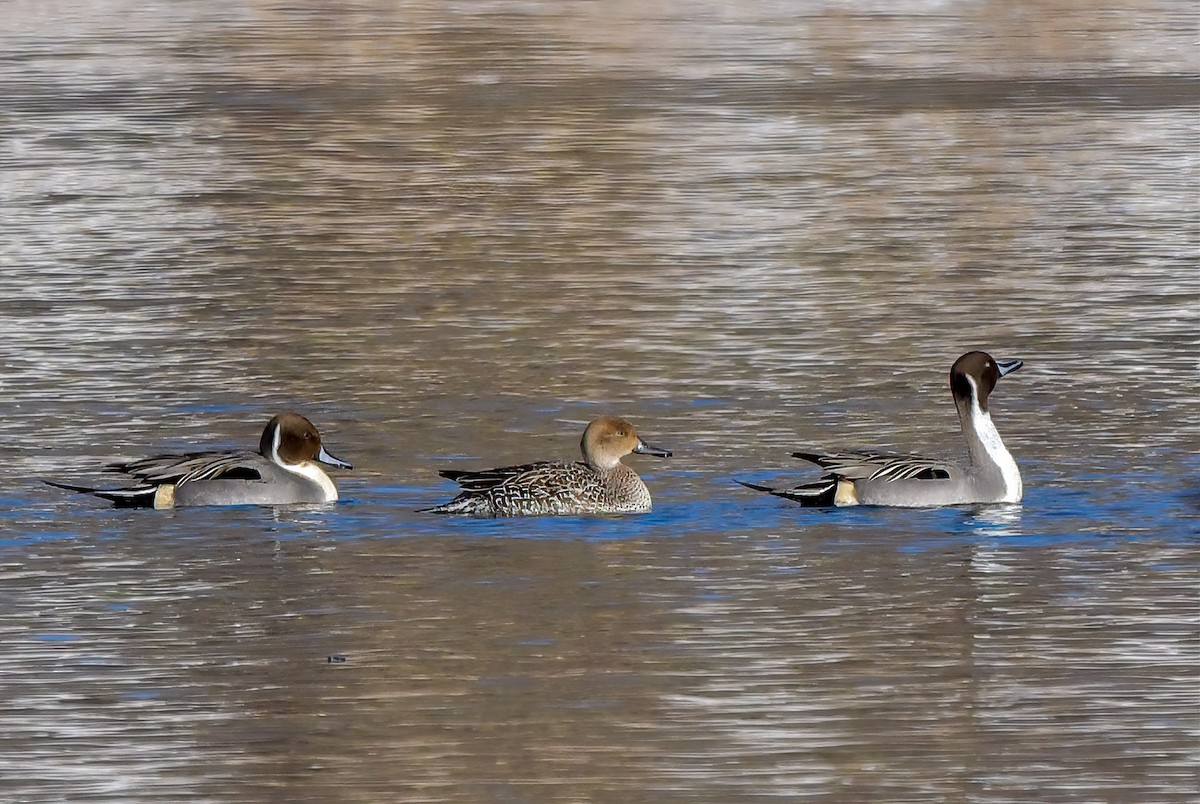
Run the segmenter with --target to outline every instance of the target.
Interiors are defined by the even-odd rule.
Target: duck
[[[506,517],[562,515],[643,513],[651,510],[652,502],[648,487],[634,471],[620,460],[631,453],[670,457],[672,451],[649,444],[641,438],[633,425],[624,418],[606,415],[591,421],[584,431],[581,441],[582,462],[543,461],[478,471],[441,470],[440,475],[457,483],[462,489],[460,494],[447,503],[423,510],[430,513],[478,517]]]
[[[49,485],[111,501],[115,507],[164,509],[195,506],[274,505],[326,503],[338,501],[338,489],[320,465],[352,470],[352,465],[334,457],[324,448],[317,428],[303,415],[287,411],[272,417],[262,431],[258,451],[207,451],[182,454],[163,454],[131,461],[107,464],[105,471],[124,474],[139,482],[125,488],[98,488],[45,480]]]
[[[1023,497],[1023,484],[1018,465],[1003,442],[991,416],[990,399],[999,380],[1023,367],[1022,359],[995,359],[985,351],[971,351],[958,358],[950,368],[949,382],[967,449],[968,462],[963,465],[912,455],[902,455],[873,451],[796,452],[791,454],[826,470],[821,479],[786,489],[737,480],[746,487],[814,507],[869,505],[901,507],[934,507],[973,504],[1018,503]]]

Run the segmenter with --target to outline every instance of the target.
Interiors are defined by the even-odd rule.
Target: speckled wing
[[[833,476],[855,481],[866,480],[885,482],[904,480],[944,480],[961,473],[961,469],[952,464],[911,455],[901,455],[872,451],[835,452],[833,454],[796,452],[792,455],[820,466]]]
[[[262,456],[254,452],[241,451],[224,453],[216,452],[200,452],[177,455],[159,455],[124,463],[113,463],[106,467],[107,471],[124,473],[150,484],[180,484],[202,480],[223,479],[259,480],[263,477],[259,467],[264,460]]]
[[[475,471],[453,470],[443,470],[439,472],[440,476],[453,480],[466,492],[486,492],[494,489],[515,477],[528,475],[531,479],[547,470],[558,471],[571,467],[573,465],[560,462],[543,461],[533,463]]]
[[[566,513],[572,510],[590,510],[601,502],[603,485],[597,481],[596,474],[582,463],[539,462],[478,471],[444,470],[441,475],[458,483],[463,490],[450,502],[426,510],[435,513],[460,514],[475,516],[522,516]]]

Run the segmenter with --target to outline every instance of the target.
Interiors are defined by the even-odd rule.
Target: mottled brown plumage
[[[454,500],[426,511],[437,513],[492,517],[645,512],[651,510],[651,497],[644,483],[633,470],[621,463],[621,458],[631,452],[670,457],[669,451],[647,444],[628,421],[615,416],[605,416],[590,422],[581,440],[582,462],[571,463],[546,461],[479,471],[443,470],[441,475],[458,483],[464,489]]]

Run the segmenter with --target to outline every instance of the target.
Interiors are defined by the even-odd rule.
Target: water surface
[[[1199,505],[1200,139],[1196,9],[1184,2],[887,3],[359,2],[333,10],[324,2],[100,2],[15,4],[0,27],[0,505],[0,798],[24,801],[468,801],[1190,801],[1200,796],[1200,601],[1196,595]],[[734,485],[733,478],[782,483],[812,477],[789,453],[803,447],[874,447],[956,457],[961,450],[945,375],[955,356],[975,347],[1027,361],[993,395],[993,417],[1025,473],[1023,505],[927,511],[804,510]],[[88,480],[103,462],[164,450],[252,445],[271,413],[301,410],[356,471],[337,475],[344,500],[330,507],[127,512],[39,485],[36,477]],[[574,456],[584,423],[605,412],[625,415],[676,457],[631,459],[654,491],[655,512],[642,517],[462,522],[414,513],[453,494],[435,470]]]

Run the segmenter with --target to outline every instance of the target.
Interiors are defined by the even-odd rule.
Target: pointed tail
[[[122,508],[153,508],[158,486],[143,486],[120,489],[99,489],[62,483],[49,480],[42,480],[48,485],[75,492],[88,494],[113,502],[115,507]]]
[[[744,486],[797,502],[806,507],[827,507],[835,505],[836,494],[839,480],[835,477],[829,476],[820,480],[786,489],[780,489],[739,480],[735,481]]]
[[[464,515],[471,516],[480,514],[480,506],[479,501],[475,496],[467,494],[461,494],[452,500],[437,506],[416,510],[415,513],[428,513],[452,515]]]

